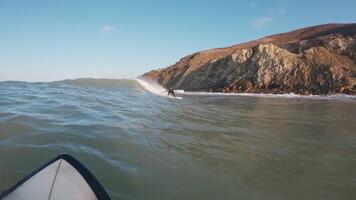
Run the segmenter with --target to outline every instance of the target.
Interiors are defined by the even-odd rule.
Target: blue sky
[[[206,0],[161,0],[142,1],[134,0],[114,0],[110,1],[100,0],[0,0],[0,80],[48,81],[82,77],[107,78],[133,78],[149,70],[167,66],[174,63],[184,56],[193,52],[211,48],[227,46],[272,34],[291,30],[302,27],[332,22],[349,23],[356,22],[356,1],[352,0],[327,1],[317,0],[311,1],[301,0],[297,1],[277,0],[266,1],[248,0],[243,1],[223,0],[210,1]]]

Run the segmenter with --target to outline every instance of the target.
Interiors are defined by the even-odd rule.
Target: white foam
[[[339,99],[352,100],[356,100],[356,96],[354,95],[337,94],[329,95],[301,95],[293,93],[279,94],[253,93],[231,93],[211,92],[184,92],[183,90],[184,95],[191,95],[210,96],[239,96],[258,97],[277,98],[300,98],[319,99]]]

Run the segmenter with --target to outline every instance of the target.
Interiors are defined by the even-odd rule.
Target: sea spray
[[[166,89],[164,87],[153,81],[147,79],[141,78],[136,78],[135,80],[145,89],[148,91],[157,95],[163,96],[167,96],[165,95]]]
[[[163,86],[156,82],[151,80],[140,77],[135,79],[143,88],[152,93],[157,95],[162,96],[168,97],[167,93],[168,91]],[[180,94],[184,93],[184,90],[175,90],[175,93],[179,93]],[[181,98],[180,96],[179,98]]]

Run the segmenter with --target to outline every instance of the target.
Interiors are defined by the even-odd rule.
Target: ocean
[[[356,199],[356,97],[344,95],[322,96],[300,96],[292,94],[279,95],[249,94],[231,95],[177,91],[181,99],[167,98],[162,87],[140,80],[78,79],[44,83],[34,83],[10,81],[0,83],[0,191],[7,189],[33,170],[59,154],[68,153],[80,160],[96,177],[114,200],[123,199],[151,200],[156,199],[178,200],[185,199],[225,200],[248,199],[287,200],[311,199],[315,200],[338,199]]]

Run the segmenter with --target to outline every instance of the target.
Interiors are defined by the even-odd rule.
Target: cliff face
[[[230,92],[275,93],[322,94],[343,93],[356,94],[356,24],[327,24],[275,35],[249,42],[224,48],[208,50],[196,53],[183,58],[175,64],[164,69],[154,70],[142,76],[157,81],[166,87],[172,87],[176,89],[183,89],[189,91]]]

